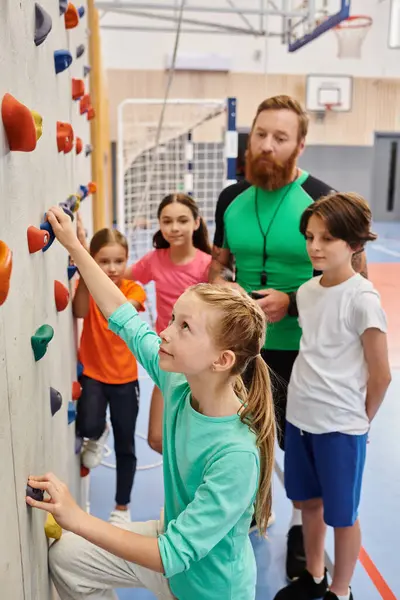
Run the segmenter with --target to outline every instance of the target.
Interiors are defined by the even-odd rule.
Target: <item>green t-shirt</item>
[[[164,400],[163,431],[163,466],[165,501],[165,532],[157,538],[165,574],[173,594],[181,600],[255,600],[256,566],[254,553],[248,534],[253,512],[260,471],[259,453],[255,436],[237,415],[218,418],[207,417],[195,411],[191,405],[191,394],[187,380],[183,375],[162,371],[159,366],[159,351],[160,339],[139,316],[135,308],[126,302],[109,317],[109,328],[122,338],[162,392]]]
[[[300,219],[303,212],[314,200],[303,186],[309,177],[308,172],[302,171],[300,177],[294,182],[276,191],[267,191],[251,186],[232,201],[224,212],[224,247],[228,248],[235,258],[236,268],[236,280],[247,292],[270,288],[287,293],[295,291],[313,275],[313,269],[307,253],[305,240],[299,230]],[[301,331],[296,317],[287,316],[279,322],[268,324],[264,348],[274,350],[298,350],[301,336]],[[266,241],[267,260],[264,267],[263,260],[264,238],[259,225],[265,234],[268,230]],[[261,273],[265,270],[267,274],[267,284],[261,285]],[[258,223],[256,208],[256,192],[259,219]]]

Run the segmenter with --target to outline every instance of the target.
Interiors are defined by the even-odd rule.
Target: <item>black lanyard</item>
[[[267,250],[267,238],[271,228],[274,222],[278,212],[284,201],[292,188],[293,183],[297,180],[298,176],[298,172],[297,170],[295,179],[290,183],[287,189],[280,200],[276,209],[265,232],[262,227],[258,207],[258,189],[256,186],[255,195],[255,210],[259,228],[260,232],[263,237],[263,269],[260,276],[260,286],[266,286],[268,279],[266,269],[266,262],[268,257]]]

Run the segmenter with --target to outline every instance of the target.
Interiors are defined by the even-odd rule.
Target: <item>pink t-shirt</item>
[[[208,273],[211,261],[211,256],[197,249],[195,257],[188,263],[181,265],[174,264],[170,257],[169,248],[151,251],[133,265],[131,275],[133,280],[146,284],[151,281],[155,281],[157,315],[156,328],[157,334],[166,328],[171,318],[173,306],[181,294],[190,286],[208,281]]]

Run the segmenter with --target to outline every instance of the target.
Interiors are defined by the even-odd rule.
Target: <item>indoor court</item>
[[[305,148],[298,160],[298,167],[338,191],[362,194],[371,208],[377,240],[367,245],[368,274],[379,293],[388,318],[388,338],[392,380],[383,404],[370,430],[360,510],[362,546],[352,584],[354,600],[400,600],[399,540],[400,474],[400,119],[400,0],[76,0],[0,0],[0,80],[3,126],[0,131],[0,453],[3,458],[0,481],[5,509],[0,512],[0,597],[9,600],[59,600],[49,577],[48,553],[53,537],[45,527],[45,513],[30,506],[27,477],[52,471],[65,482],[79,505],[107,522],[115,506],[115,459],[112,429],[100,467],[82,468],[82,439],[76,436],[77,403],[82,392],[78,349],[82,320],[74,317],[71,305],[79,274],[70,254],[58,243],[45,215],[51,205],[58,204],[73,221],[78,209],[88,241],[100,228],[117,228],[127,239],[130,265],[153,249],[153,236],[159,227],[157,210],[163,197],[177,191],[195,198],[212,242],[215,230],[215,211],[219,194],[225,187],[245,179],[245,152],[257,106],[269,96],[288,95],[300,102],[310,116]],[[257,562],[256,600],[274,600],[275,594],[287,584],[285,562],[292,509],[283,485],[283,453],[277,446],[273,482],[273,511],[276,516],[266,539],[250,534]],[[140,404],[136,436],[137,470],[130,503],[131,521],[158,520],[164,501],[162,456],[153,451],[146,440],[153,383],[143,368],[139,368]],[[144,319],[154,328],[157,319],[154,282],[145,286],[147,297]],[[117,589],[118,600],[156,600],[147,589]],[[334,549],[333,531],[328,529],[325,560],[330,576],[333,571]],[[267,259],[266,238],[257,215],[264,242],[264,266]],[[295,175],[290,184],[303,175],[293,162]],[[247,541],[247,522],[241,539]],[[79,510],[83,520],[94,522]]]
[[[361,511],[363,546],[353,583],[354,596],[363,600],[394,600],[400,597],[400,578],[397,562],[397,546],[400,530],[396,516],[400,497],[400,443],[396,428],[400,415],[398,404],[400,389],[400,322],[396,299],[400,290],[400,155],[398,150],[400,119],[400,81],[395,77],[400,56],[400,3],[387,1],[245,2],[186,2],[186,33],[182,34],[182,50],[172,86],[187,98],[190,86],[204,86],[201,96],[215,98],[222,89],[237,99],[236,127],[239,133],[239,166],[253,109],[261,98],[277,93],[298,93],[309,111],[311,120],[308,144],[299,164],[337,189],[363,193],[372,206],[378,240],[368,246],[369,275],[380,292],[389,320],[389,341],[393,380],[383,407],[371,431]],[[252,535],[258,568],[257,600],[270,600],[285,583],[284,567],[286,534],[291,511],[281,481],[283,456],[278,449],[274,487],[275,524],[270,528],[268,541]],[[197,26],[189,20],[213,21],[217,18],[224,36],[207,35],[223,71],[223,59],[232,66],[242,65],[245,59],[239,55],[249,48],[248,35],[233,34],[228,27],[268,31],[264,49],[255,37],[252,47],[258,46],[253,56],[258,58],[257,74],[196,73],[194,62],[206,57],[198,34],[188,32]],[[203,126],[194,127],[191,138],[204,160],[194,158],[194,194],[202,203],[209,227],[213,230],[213,212],[221,174],[212,172],[207,160],[207,146],[214,163],[218,157],[218,140],[209,141]],[[137,472],[132,505],[132,519],[154,519],[162,505],[162,472],[160,466]],[[168,39],[172,47],[173,38],[168,13],[159,2],[156,9],[150,2],[140,4],[152,17],[140,18],[138,9],[129,23],[120,24],[118,13],[104,15],[105,49],[114,29],[133,30],[145,40],[146,32],[154,37],[156,28],[170,33]],[[133,168],[125,171],[125,194],[122,206],[120,186],[118,225],[124,224],[132,238],[132,258],[145,252],[150,236],[139,226],[132,231],[132,219],[139,204],[132,184],[139,179]],[[91,511],[106,519],[112,500],[112,469],[102,466],[91,475],[90,490]],[[121,166],[121,141],[128,147],[135,106],[119,106],[118,137]],[[146,435],[151,383],[144,373],[141,379],[140,433]],[[158,456],[149,449],[145,440],[137,438],[139,462],[142,466],[158,462]],[[152,206],[157,205],[162,178],[157,172],[157,182],[148,193],[147,222],[152,220]],[[153,598],[148,591],[120,590],[120,600]],[[172,100],[164,124],[172,124],[178,111]],[[332,565],[333,555],[332,536],[328,536],[326,563]],[[279,10],[288,12],[305,11],[305,16],[278,17]],[[202,117],[187,106],[187,119],[200,122]],[[137,71],[129,76],[146,85],[144,73]],[[277,33],[280,27],[286,28],[283,44]],[[123,75],[115,72],[111,80],[117,85]],[[202,178],[212,180],[204,184],[209,193],[203,196]],[[180,154],[167,144],[166,154]],[[160,174],[165,167],[161,149]],[[154,90],[158,86],[149,79],[147,85]],[[107,10],[112,3],[98,2]],[[260,16],[261,9],[275,14]],[[113,463],[112,452],[105,462]],[[176,2],[176,19],[180,2]],[[201,173],[196,180],[196,167]],[[247,85],[247,93],[240,88]]]

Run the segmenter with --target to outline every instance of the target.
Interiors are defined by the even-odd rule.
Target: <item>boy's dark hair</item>
[[[200,218],[200,224],[198,229],[193,232],[193,245],[198,249],[206,253],[211,255],[211,249],[207,227],[203,219],[199,213],[199,209],[193,198],[183,193],[174,193],[166,196],[161,202],[157,211],[157,218],[160,219],[162,211],[166,206],[175,202],[181,203],[190,209],[194,219]],[[156,249],[162,249],[169,248],[170,244],[163,237],[161,230],[158,230],[153,237],[153,247]]]
[[[352,192],[340,193],[332,192],[332,193],[316,201],[312,204],[303,212],[300,223],[300,231],[305,237],[309,220],[312,215],[316,215],[324,221],[329,232],[334,238],[341,239],[348,243],[353,250],[358,251],[362,249],[366,242],[376,240],[377,235],[371,231],[372,212],[364,198],[357,194]]]
[[[92,257],[93,257],[105,246],[109,244],[119,244],[125,249],[127,258],[129,254],[129,250],[127,241],[124,235],[115,229],[103,228],[95,233],[91,240],[89,250]]]

